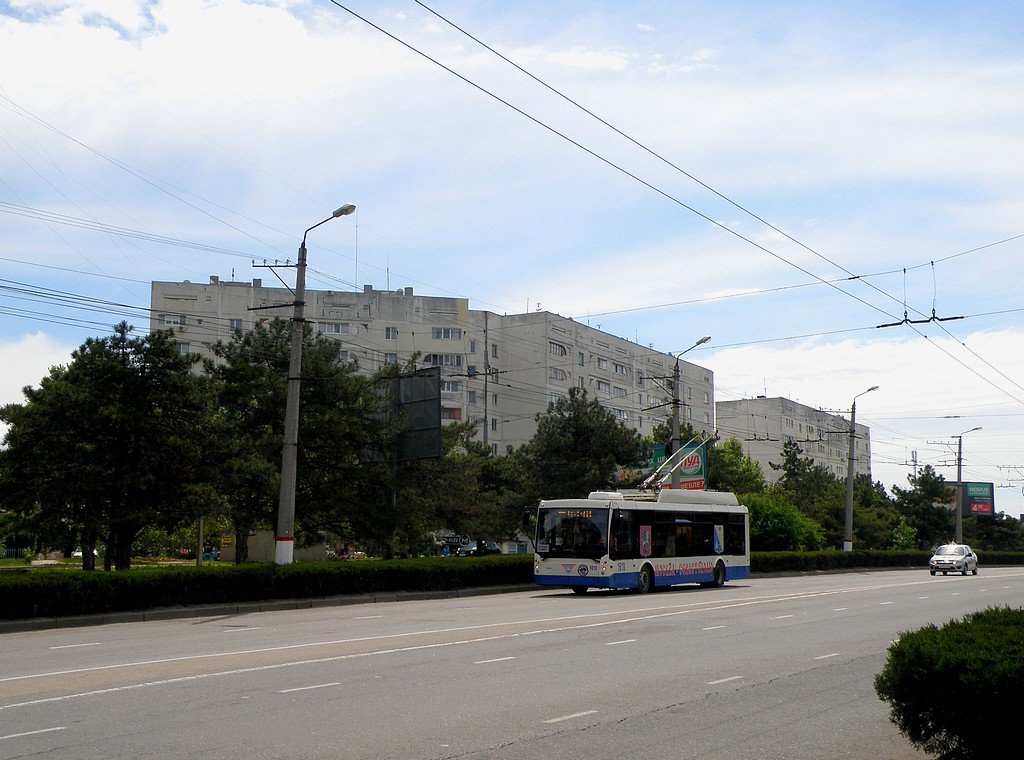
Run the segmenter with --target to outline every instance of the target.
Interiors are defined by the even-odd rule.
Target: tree
[[[383,395],[379,390],[385,377],[368,377],[358,373],[358,364],[341,360],[341,344],[305,328],[304,333],[295,519],[296,531],[307,543],[324,539],[328,534],[350,539],[354,532],[373,538],[387,537],[393,528],[387,508],[392,486],[388,461],[397,430],[395,421],[388,419]],[[279,480],[290,347],[290,324],[277,318],[246,333],[237,332],[229,343],[219,342],[213,349],[220,362],[207,362],[207,371],[216,381],[220,403],[220,415],[230,451],[222,473],[221,487],[236,534],[236,562],[246,559],[248,532],[256,527],[276,525],[279,496]]]
[[[104,562],[107,568],[129,569],[134,535],[150,524],[170,529],[210,508],[216,499],[211,482],[209,449],[212,394],[205,379],[189,372],[196,358],[182,355],[167,331],[131,338],[132,327],[122,321],[109,338],[89,339],[73,353],[68,367],[53,367],[38,389],[25,388],[26,404],[5,406],[0,415],[10,426],[2,456],[3,502],[42,525],[72,525],[80,534],[84,568],[93,569],[93,550],[101,537],[105,544]]]
[[[623,425],[595,399],[590,398],[584,389],[571,388],[568,396],[551,403],[545,413],[537,415],[537,430],[533,438],[516,452],[521,470],[525,474],[524,495],[530,504],[541,498],[584,497],[591,491],[609,489],[620,466],[631,467],[640,465],[646,458],[645,446],[639,434]]]
[[[813,458],[801,456],[802,450],[796,442],[789,440],[783,444],[783,462],[779,464],[770,462],[771,468],[784,471],[776,485],[787,493],[792,502],[804,514],[811,518],[821,526],[826,544],[836,547],[842,543],[845,530],[845,485],[825,467],[814,463]]]
[[[909,489],[904,489],[894,486],[893,491],[896,509],[916,532],[918,541],[918,548],[926,549],[945,543],[953,537],[955,528],[955,515],[942,504],[948,494],[944,478],[936,473],[930,465],[926,465],[915,475],[908,476]]]
[[[767,485],[759,463],[744,455],[741,442],[734,437],[708,448],[708,488],[712,490],[727,491],[735,493],[759,493],[764,491]]]
[[[743,494],[740,501],[748,507],[750,518],[750,539],[752,551],[802,551],[822,549],[823,541],[821,527],[795,507],[789,500],[785,492],[780,489],[770,489],[761,493]]]

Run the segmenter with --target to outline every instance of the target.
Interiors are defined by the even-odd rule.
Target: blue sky
[[[1024,488],[1024,332],[1021,328],[1024,239],[1024,8],[1018,3],[425,2],[366,2],[290,1],[0,0],[0,402],[11,402],[88,336],[105,334],[121,318],[145,326],[150,280],[267,277],[250,260],[293,257],[303,231],[346,202],[359,211],[310,233],[310,288],[413,287],[422,294],[467,296],[472,306],[506,314],[544,308],[665,351],[681,351],[707,333],[714,339],[686,357],[714,370],[718,400],[768,393],[832,411],[848,410],[853,397],[876,383],[880,390],[858,400],[858,421],[872,426],[873,473],[886,487],[905,486],[913,457],[954,479],[953,436],[981,425],[965,438],[965,478],[997,483],[997,509],[1019,516]],[[545,87],[443,20],[460,27],[558,92]],[[965,319],[883,328],[879,324],[927,318],[934,315]]]

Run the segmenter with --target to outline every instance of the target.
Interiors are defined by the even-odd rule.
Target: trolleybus
[[[657,494],[610,492],[593,492],[585,499],[541,500],[537,512],[534,567],[535,583],[544,586],[568,587],[578,594],[590,588],[635,589],[644,594],[656,587],[690,583],[721,587],[728,581],[750,577],[748,510],[731,493],[664,489]]]

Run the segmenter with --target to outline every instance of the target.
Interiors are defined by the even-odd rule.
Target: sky
[[[1024,91],[1024,4],[1017,2],[691,2],[375,0],[0,0],[0,403],[15,403],[88,337],[108,335],[121,319],[146,329],[151,280],[273,279],[263,261],[294,259],[304,232],[347,202],[358,211],[309,232],[307,287],[333,290],[412,287],[420,294],[469,298],[470,307],[505,314],[549,310],[664,352],[686,351],[704,334],[713,338],[685,358],[713,370],[718,401],[768,394],[847,416],[855,398],[857,421],[871,428],[873,478],[887,488],[906,487],[916,461],[955,481],[958,435],[963,437],[962,479],[995,483],[996,510],[1020,517],[1024,486]]]

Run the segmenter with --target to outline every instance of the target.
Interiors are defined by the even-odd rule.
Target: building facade
[[[845,479],[848,474],[850,421],[842,416],[830,413],[783,398],[758,396],[758,398],[716,402],[716,417],[720,439],[735,438],[741,442],[745,455],[759,463],[768,482],[777,482],[783,473],[770,467],[770,463],[781,464],[783,460],[783,445],[792,440],[801,448],[803,457],[808,457],[837,477]],[[858,423],[855,430],[854,463],[854,474],[871,477],[870,429],[866,426]]]
[[[547,311],[507,315],[469,308],[469,299],[415,295],[412,288],[383,292],[366,285],[362,292],[306,290],[304,317],[319,333],[342,343],[342,359],[356,362],[361,371],[371,374],[385,364],[403,364],[418,354],[417,367],[439,366],[442,374],[442,419],[449,422],[468,421],[477,423],[477,437],[502,454],[527,442],[536,431],[536,416],[574,387],[584,388],[624,424],[647,437],[671,415],[673,398],[670,382],[676,361],[673,357]],[[150,329],[172,329],[182,350],[213,359],[212,346],[218,341],[229,341],[236,330],[250,330],[262,321],[292,318],[294,295],[286,288],[264,286],[260,278],[247,282],[228,282],[212,276],[209,283],[152,282]],[[680,360],[682,416],[697,431],[714,431],[713,372]]]

